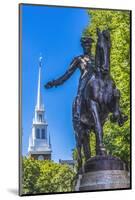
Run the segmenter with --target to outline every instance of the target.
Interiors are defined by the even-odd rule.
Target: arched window
[[[39,114],[39,121],[42,122],[42,114]]]
[[[44,160],[44,159],[43,155],[39,155],[38,158],[38,160]]]
[[[36,138],[39,139],[40,137],[40,129],[38,127],[36,130]]]
[[[42,129],[41,136],[42,139],[46,139],[45,133],[45,129]]]

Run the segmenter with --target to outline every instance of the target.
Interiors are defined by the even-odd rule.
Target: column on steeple
[[[50,131],[49,134],[49,146],[51,149],[51,140]]]

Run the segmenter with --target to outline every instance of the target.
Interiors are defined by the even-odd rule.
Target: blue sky
[[[47,90],[43,86],[46,82],[57,78],[65,72],[74,57],[82,54],[82,49],[80,45],[80,39],[83,31],[88,24],[88,17],[86,9],[74,8],[51,7],[43,6],[39,6],[23,5],[22,8],[22,124],[23,132],[22,145],[23,155],[27,155],[28,141],[29,135],[31,134],[32,122],[36,102],[38,71],[38,59],[41,52],[43,57],[42,78],[41,85],[42,83],[42,97],[45,108],[45,117],[48,123],[48,130],[51,135],[52,151],[53,149],[52,158],[55,162],[61,159],[71,159],[72,151],[75,145],[74,131],[72,125],[72,102],[76,95],[80,72],[76,71],[71,78],[61,86]]]

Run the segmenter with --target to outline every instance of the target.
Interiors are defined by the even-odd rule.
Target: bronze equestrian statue
[[[49,88],[63,84],[74,72],[78,67],[81,73],[77,95],[74,101],[73,106],[73,125],[75,132],[76,145],[78,154],[78,172],[81,173],[82,171],[82,155],[81,151],[83,146],[84,156],[86,161],[91,157],[90,148],[90,142],[89,138],[91,130],[95,132],[96,138],[96,155],[105,155],[106,153],[103,143],[103,126],[107,118],[109,113],[112,113],[111,120],[113,122],[118,122],[119,126],[122,126],[127,119],[127,116],[124,116],[121,111],[119,105],[120,93],[115,84],[110,74],[110,51],[111,45],[110,38],[110,34],[108,30],[101,31],[97,28],[97,35],[98,37],[96,47],[96,51],[95,60],[91,54],[91,46],[93,40],[89,37],[84,37],[80,40],[84,51],[84,55],[79,56],[74,59],[65,74],[56,80],[50,81],[44,87]]]

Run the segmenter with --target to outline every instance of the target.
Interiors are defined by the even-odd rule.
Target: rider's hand
[[[45,83],[45,88],[48,89],[53,87],[54,85],[54,81],[49,81],[46,85]]]

